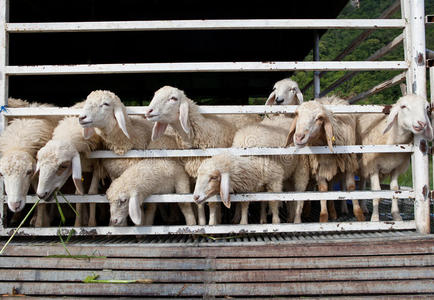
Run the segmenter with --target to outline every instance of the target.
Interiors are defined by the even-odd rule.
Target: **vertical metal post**
[[[315,30],[314,33],[314,44],[313,55],[314,61],[318,61],[320,60],[319,51],[319,35],[317,30]],[[319,98],[320,96],[320,71],[314,71],[314,98]]]
[[[426,70],[425,47],[425,29],[424,0],[413,0],[409,1],[410,9],[410,14],[409,23],[411,39],[411,54],[409,57],[409,69],[411,69],[409,86],[410,92],[426,98]],[[414,139],[413,170],[417,170],[417,172],[413,171],[413,184],[416,196],[414,209],[416,228],[419,233],[430,234],[429,201],[429,189],[428,158],[427,152],[428,148],[428,142],[422,137],[418,135]]]
[[[434,107],[434,67],[430,67],[429,69],[430,87],[430,93],[431,107]],[[431,114],[431,122],[432,126],[434,126],[433,117]],[[434,156],[432,157],[433,167],[433,175],[434,173]],[[434,175],[433,177],[433,188],[434,186]]]
[[[8,40],[8,34],[6,31],[6,23],[8,22],[9,14],[9,0],[0,0],[0,105],[2,106],[7,105],[8,93],[8,77],[5,73],[5,68],[8,64],[8,49],[9,45]],[[4,186],[2,178],[0,181],[0,230],[3,230],[4,226],[4,215],[5,217],[4,202],[5,199],[4,194]],[[6,117],[0,113],[0,135],[6,127],[7,122]]]

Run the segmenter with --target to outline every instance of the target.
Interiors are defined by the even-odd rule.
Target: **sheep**
[[[54,192],[62,187],[71,174],[78,193],[84,194],[84,190],[82,184],[82,172],[93,172],[89,194],[97,194],[99,180],[104,177],[102,169],[98,160],[87,159],[86,155],[95,150],[101,147],[101,139],[96,135],[88,139],[84,139],[83,134],[83,130],[80,125],[77,117],[65,117],[54,130],[52,139],[43,147],[37,152],[37,171],[39,171],[39,178],[37,190],[37,194],[40,199],[49,200]],[[78,217],[77,215],[74,226],[79,227],[86,223],[89,226],[96,226],[95,211],[95,203],[89,204],[90,212],[88,221],[83,220],[83,214],[84,205],[77,203]],[[72,108],[82,108],[84,103],[78,103]]]
[[[118,96],[109,91],[102,91],[98,90],[90,93],[86,99],[83,111],[79,117],[79,123],[84,129],[83,133],[86,138],[90,138],[95,133],[99,135],[106,146],[111,150],[120,155],[124,154],[131,149],[173,149],[177,148],[177,144],[172,137],[165,135],[161,140],[151,142],[152,123],[140,117],[127,115],[125,106],[123,105]],[[104,159],[102,163],[112,180],[118,178],[129,167],[137,163],[140,159]],[[190,220],[193,213],[191,204],[187,203],[178,203],[186,220]],[[149,210],[155,212],[154,206],[150,205]]]
[[[324,105],[348,105],[347,101],[334,97],[324,97],[316,100],[302,103],[297,109],[295,118],[290,128],[286,143],[286,147],[293,142],[298,147],[328,145],[329,149],[333,152],[333,144],[340,145],[354,145],[356,141],[356,119],[354,115],[344,114],[335,115],[327,109]],[[358,168],[357,158],[355,154],[345,154],[323,155],[313,154],[309,156],[309,163],[311,171],[317,182],[319,191],[327,191],[329,182],[337,175],[339,171],[345,175],[345,181],[347,189],[351,191],[355,189],[354,174]],[[321,205],[320,222],[328,222],[327,200],[321,200]],[[357,200],[353,200],[353,208],[354,214],[359,221],[364,221],[365,219],[362,211]],[[335,213],[332,208],[330,217],[335,218]]]
[[[97,90],[90,93],[87,98],[82,112],[79,117],[80,124],[84,129],[84,134],[87,139],[96,132],[103,140],[105,145],[111,150],[120,155],[124,155],[128,150],[135,149],[146,149],[148,144],[151,140],[152,124],[141,117],[135,116],[128,116],[125,107],[117,95],[109,91]]]
[[[36,152],[49,141],[56,124],[59,118],[56,117],[26,118],[14,118],[6,128],[0,137],[0,152],[1,156],[0,163],[0,173],[4,180],[5,187],[5,191],[8,196],[8,206],[11,211],[18,212],[24,208],[29,187],[33,180],[33,176],[36,166]],[[49,107],[52,105],[35,103],[31,104],[23,100],[10,98],[9,101],[9,107]],[[32,222],[38,227],[47,226],[48,219],[44,216],[45,206],[42,204],[37,207],[37,216]]]
[[[156,208],[155,204],[150,204],[151,209],[148,208],[145,215],[143,215],[141,207],[142,202],[149,196],[153,194],[172,193],[190,193],[190,183],[189,178],[181,164],[174,160],[155,158],[141,161],[127,169],[121,176],[114,180],[107,191],[107,197],[110,203],[110,211],[111,215],[110,224],[116,226],[126,226],[128,214],[135,225],[152,225]],[[186,214],[186,225],[196,225],[194,214]]]
[[[219,193],[222,201],[226,207],[230,208],[230,192],[240,193],[249,192],[261,192],[265,191],[272,192],[281,192],[285,171],[282,165],[273,159],[267,156],[252,156],[246,157],[236,156],[229,153],[225,152],[204,160],[198,170],[198,174],[193,196],[193,199],[198,203],[202,203],[210,197]],[[278,212],[278,205],[272,206],[273,223],[280,223]],[[243,210],[240,224],[247,224],[247,210],[245,205],[242,205]]]
[[[377,144],[404,144],[411,143],[413,139],[413,135],[421,135],[430,142],[433,138],[433,130],[427,112],[429,108],[429,103],[422,97],[413,94],[409,94],[400,98],[392,107],[388,116],[381,114],[362,114],[357,117],[357,140],[358,144],[366,145]],[[362,153],[360,161],[361,175],[363,179],[370,180],[372,190],[381,190],[380,183],[380,179],[387,176],[391,176],[390,188],[393,190],[399,190],[398,177],[407,170],[410,160],[410,154],[406,153]],[[394,220],[403,220],[399,214],[398,199],[392,199],[391,213]],[[371,221],[379,221],[379,215],[378,208],[380,199],[373,199],[373,212],[371,217]]]
[[[197,104],[187,97],[184,92],[176,88],[169,86],[164,86],[155,92],[154,96],[145,113],[148,120],[155,122],[152,133],[152,139],[156,140],[163,134],[169,124],[174,130],[177,143],[179,147],[183,149],[198,148],[231,147],[236,128],[225,120],[216,116],[209,115],[205,116],[199,113]],[[185,169],[188,175],[193,178],[197,178],[197,171],[204,158],[189,158],[185,160]],[[218,223],[217,221],[219,209],[219,203],[209,203],[210,212],[209,225],[214,225]],[[203,205],[199,206],[199,224],[203,226],[206,222]]]
[[[303,95],[296,82],[288,78],[279,81],[275,83],[273,89],[268,98],[265,104],[268,105],[297,105],[303,103]]]
[[[270,121],[268,120],[262,123],[246,127],[237,131],[234,137],[232,147],[236,148],[257,147],[280,147],[284,145],[292,118],[284,118],[277,118]],[[283,155],[281,156],[270,156],[269,159],[280,165],[284,171],[283,180],[292,182],[296,191],[305,191],[309,180],[309,168],[306,155]],[[273,223],[279,223],[278,206],[278,202],[269,202],[270,209],[272,212],[272,217]],[[294,223],[301,223],[302,202],[297,202]],[[241,219],[243,224],[247,224],[247,214],[249,203],[243,201]],[[260,223],[266,223],[265,206],[262,205]],[[269,161],[264,159],[261,163]],[[293,221],[290,217],[287,221]]]

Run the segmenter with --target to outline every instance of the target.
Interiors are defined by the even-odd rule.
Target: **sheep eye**
[[[406,105],[401,105],[401,107],[399,108],[403,109],[407,107]]]
[[[174,101],[178,101],[178,98],[174,97],[172,97],[168,100]]]
[[[103,103],[102,106],[109,106],[111,105],[107,103]]]
[[[67,169],[69,167],[69,163],[62,163],[59,167],[59,169]]]
[[[120,202],[120,204],[124,204],[128,201],[126,200],[128,199],[124,198],[119,200]]]
[[[214,181],[217,180],[218,180],[218,176],[211,176],[210,180]]]

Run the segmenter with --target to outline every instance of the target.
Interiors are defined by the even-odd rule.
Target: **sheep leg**
[[[368,214],[369,212],[368,208],[367,207],[367,202],[364,198],[360,203],[361,208],[364,214]],[[360,179],[360,190],[365,190],[366,188],[366,179],[362,177]]]
[[[199,204],[197,205],[198,217],[199,225],[206,225],[206,220],[205,209],[204,204]]]
[[[391,213],[394,221],[402,221],[402,218],[399,211],[398,200],[399,199],[393,198],[392,200]],[[392,172],[390,186],[391,190],[393,190],[395,191],[399,189],[398,180],[399,175],[398,172]]]
[[[295,210],[295,214],[294,223],[299,224],[297,223],[301,223],[301,215],[303,211],[304,201],[297,201]]]
[[[232,219],[232,224],[235,224],[240,223],[241,217],[241,207],[242,207],[241,203],[237,203],[235,207],[235,210],[234,215]]]
[[[197,225],[196,220],[192,205],[189,203],[178,203],[178,205],[181,211],[184,216],[186,224],[189,225]],[[176,181],[175,190],[177,194],[185,194],[190,193],[190,183],[189,179],[186,175],[185,178],[180,178]]]
[[[261,202],[260,205],[260,224],[266,224],[267,222],[267,214],[266,210],[267,206],[267,202]]]
[[[380,198],[376,198],[374,199],[373,200],[373,210],[371,218],[371,222],[378,222],[379,220],[379,208]],[[376,191],[381,190],[379,175],[378,173],[374,173],[370,176],[371,190]]]
[[[208,203],[209,207],[209,225],[217,225],[218,223],[218,211],[220,208],[220,204],[215,202],[210,202]]]
[[[144,215],[143,221],[143,225],[149,225],[147,226],[153,225],[154,221],[154,219],[157,207],[157,204],[153,203],[148,203]]]
[[[272,216],[272,223],[274,224],[278,224],[280,223],[279,210],[279,206],[280,202],[278,201],[269,201],[268,203]],[[268,187],[267,191],[270,192],[281,192],[283,188],[282,186],[282,182],[280,181],[275,181]]]
[[[353,212],[358,221],[365,221],[365,217],[357,199],[353,199],[355,200],[352,200],[353,208]],[[354,191],[356,187],[354,178],[354,174],[350,173],[347,173],[346,176],[345,186],[348,191]]]
[[[93,172],[92,179],[88,194],[90,195],[94,195],[98,194],[98,191],[99,177],[95,169]],[[88,226],[89,226],[93,227],[97,225],[96,218],[96,203],[89,203],[89,211]]]
[[[337,219],[337,214],[334,203],[334,200],[329,200],[328,202],[327,200],[327,205],[330,217],[330,219],[335,220]]]
[[[293,201],[288,201],[287,203],[286,201],[286,205],[288,217],[287,222],[290,223],[294,222],[296,213],[296,206],[297,204]]]
[[[321,211],[320,212],[320,222],[328,222],[328,215],[327,204],[327,200],[320,200]],[[328,191],[328,187],[327,183],[325,179],[319,179],[318,182],[318,188],[320,192],[324,192]]]
[[[248,224],[248,214],[249,202],[245,201],[247,202],[241,202],[241,219],[239,224],[244,225]]]

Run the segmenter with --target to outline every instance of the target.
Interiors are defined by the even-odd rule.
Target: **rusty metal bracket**
[[[430,201],[432,201],[434,197],[434,190],[432,190],[428,193],[428,197]]]

